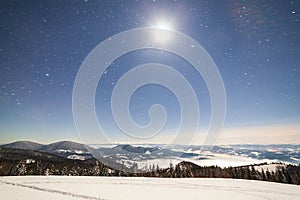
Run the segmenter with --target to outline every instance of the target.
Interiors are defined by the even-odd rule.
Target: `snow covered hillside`
[[[1,199],[9,200],[12,199],[41,199],[45,200],[50,199],[84,199],[107,200],[114,200],[118,199],[127,200],[135,200],[173,199],[228,199],[232,200],[237,199],[249,200],[258,199],[275,199],[282,200],[286,199],[290,200],[295,199],[299,199],[300,195],[300,186],[274,183],[257,181],[242,180],[224,179],[188,178],[175,179],[163,178],[139,178],[107,177],[87,177],[47,176],[25,176],[21,177],[0,177],[0,189]]]

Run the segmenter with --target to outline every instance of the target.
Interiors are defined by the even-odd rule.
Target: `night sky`
[[[212,58],[217,66],[223,79],[227,98],[227,112],[223,136],[218,143],[300,143],[300,1],[249,1],[221,1],[217,0],[201,1],[162,1],[158,0],[148,1],[110,1],[77,0],[73,1],[25,1],[3,0],[0,4],[0,126],[1,144],[18,140],[31,140],[45,143],[61,140],[70,140],[79,141],[72,115],[72,91],[77,72],[86,56],[100,43],[111,36],[130,29],[155,26],[161,22],[167,22],[173,29],[189,36],[202,45]],[[186,61],[166,51],[149,49],[132,52],[121,57],[111,64],[100,81],[103,87],[97,89],[96,100],[96,110],[99,121],[114,140],[120,142],[124,140],[113,122],[110,106],[110,99],[114,86],[122,75],[134,66],[155,61],[172,66],[187,78],[195,90],[200,103],[201,121],[201,129],[207,129],[210,117],[210,96],[205,84],[201,78]],[[166,88],[156,85],[146,85],[134,94],[130,103],[132,118],[139,124],[144,125],[148,123],[147,111],[152,104],[161,103],[168,113],[165,139],[177,128],[180,120],[180,108],[175,96]],[[168,143],[167,139],[162,140],[156,142]],[[95,143],[102,141],[85,141]]]

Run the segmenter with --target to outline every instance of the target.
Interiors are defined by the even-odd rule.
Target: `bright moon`
[[[172,29],[171,23],[170,23],[163,21],[159,21],[156,26],[156,28],[163,29],[167,29],[168,30]]]
[[[161,20],[162,21],[158,21],[155,26],[152,26],[157,29],[155,32],[154,36],[155,40],[156,41],[160,43],[165,43],[169,41],[170,39],[170,35],[169,30],[172,30],[172,26],[170,22],[165,21]]]

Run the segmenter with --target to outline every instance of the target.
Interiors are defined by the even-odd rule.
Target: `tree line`
[[[242,179],[255,180],[275,182],[293,184],[300,185],[300,165],[283,165],[281,162],[276,164],[283,167],[278,167],[273,170],[266,169],[268,170],[256,170],[255,168],[260,166],[267,165],[267,163],[253,165],[233,167],[229,167],[223,168],[216,166],[199,166],[193,163],[184,161],[176,165],[175,166],[171,164],[168,168],[160,169],[158,167],[142,174],[142,176],[151,177],[160,177],[183,178],[193,177],[198,178],[223,178]]]

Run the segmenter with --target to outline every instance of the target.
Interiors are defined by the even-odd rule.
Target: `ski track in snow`
[[[300,196],[300,186],[275,183],[248,180],[226,179],[196,178],[183,178],[179,179],[173,178],[135,178],[131,177],[127,178],[121,177],[73,177],[51,176],[47,177],[37,176],[26,176],[22,177],[0,177],[0,190],[1,196],[5,199],[34,199],[38,196],[38,199],[84,199],[91,200],[134,199],[201,199],[205,198],[210,199],[250,199],[278,199],[282,200],[287,199],[298,199]],[[23,195],[24,192],[28,195]]]
[[[70,196],[83,199],[94,200],[105,200],[105,199],[94,197],[83,195],[67,192],[58,190],[42,188],[40,187],[29,185],[17,183],[5,181],[1,181],[5,184],[21,187],[25,188],[29,188],[35,190],[46,192],[55,193]]]

